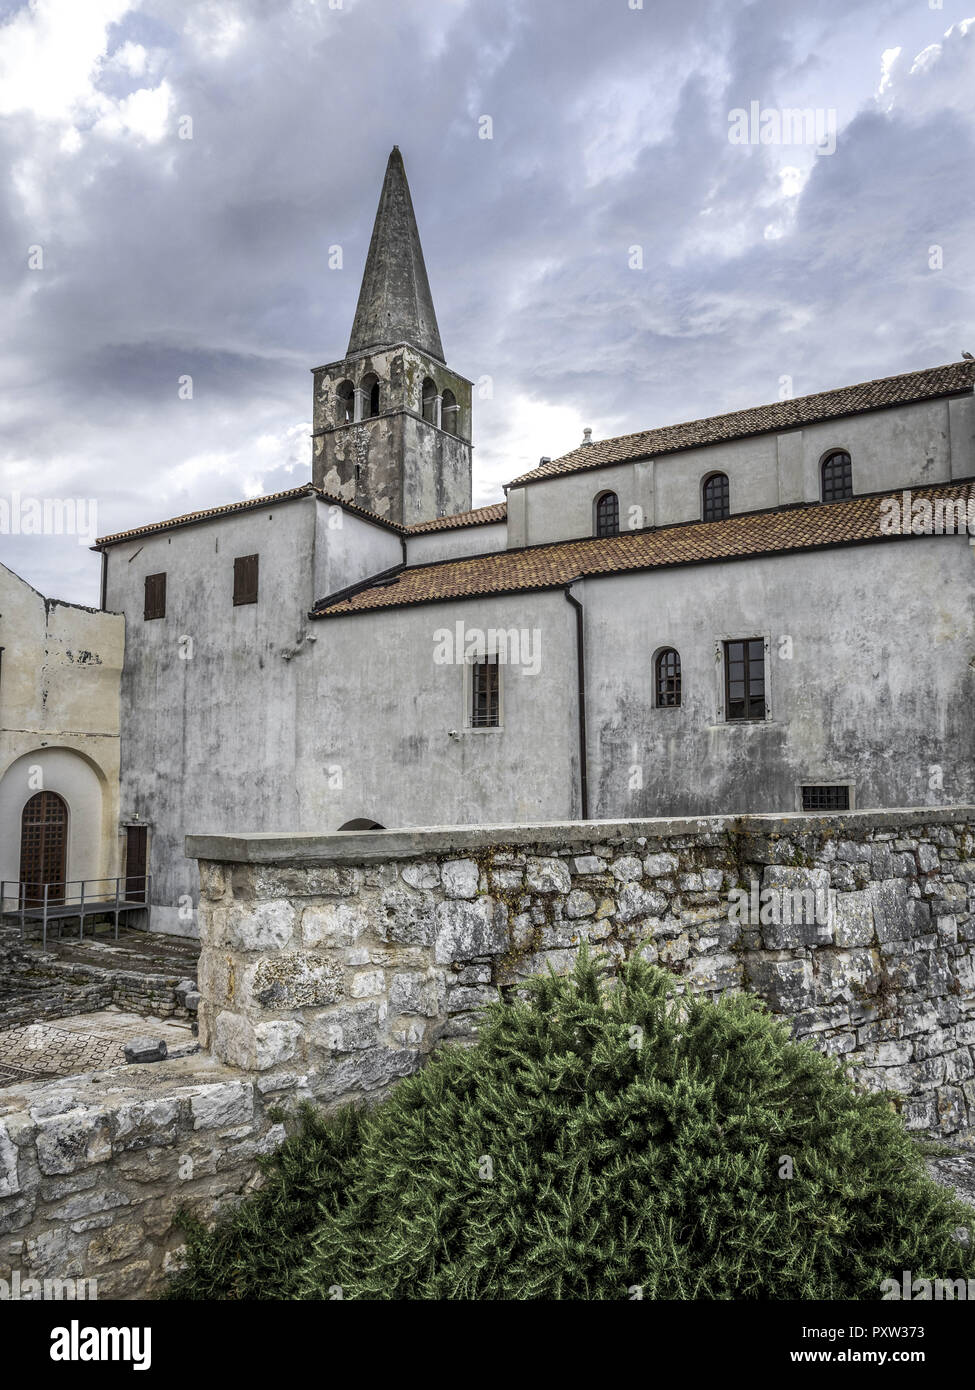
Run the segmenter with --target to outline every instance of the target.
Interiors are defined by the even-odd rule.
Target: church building
[[[947,805],[975,801],[975,548],[975,363],[968,359],[741,411],[581,444],[511,480],[504,500],[472,511],[472,384],[446,362],[402,159],[391,152],[346,355],[313,371],[313,478],[303,486],[102,537],[103,607],[126,617],[121,699],[120,823],[147,826],[154,929],[195,932],[196,865],[183,854],[186,834],[448,825]]]

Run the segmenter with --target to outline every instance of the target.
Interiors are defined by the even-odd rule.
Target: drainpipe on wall
[[[582,603],[572,594],[572,586],[580,581],[582,576],[578,576],[568,582],[565,588],[565,599],[576,609],[576,641],[578,704],[579,758],[580,766],[581,817],[584,821],[589,819],[588,762],[587,753],[586,692],[584,629],[584,611]]]

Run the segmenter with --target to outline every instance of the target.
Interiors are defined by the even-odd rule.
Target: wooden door
[[[65,890],[68,810],[65,801],[55,792],[41,791],[32,796],[24,806],[22,817],[20,880],[25,886],[27,906],[38,905],[44,901],[44,886],[48,885],[48,903],[63,903]]]
[[[147,885],[147,827],[143,825],[131,825],[126,827],[126,843],[124,895],[126,899],[145,901]]]

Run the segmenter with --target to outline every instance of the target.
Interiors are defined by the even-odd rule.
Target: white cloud
[[[220,0],[207,0],[207,4],[197,1],[183,27],[184,35],[189,42],[214,59],[221,60],[229,56],[239,44],[245,33],[245,22],[232,6]]]
[[[97,133],[113,135],[130,134],[143,138],[150,143],[157,143],[165,137],[170,127],[170,113],[173,103],[173,92],[165,78],[158,87],[139,89],[110,107],[93,128]]]
[[[143,45],[127,41],[116,50],[108,61],[110,65],[116,66],[133,76],[141,76],[145,73],[147,66],[147,52]]]
[[[881,56],[881,79],[876,92],[877,97],[883,96],[891,84],[893,69],[903,49],[899,46],[884,51]]]
[[[0,29],[0,115],[26,111],[43,120],[69,121],[78,106],[90,104],[94,95],[94,80],[100,59],[105,54],[108,28],[135,7],[131,0],[33,0]]]

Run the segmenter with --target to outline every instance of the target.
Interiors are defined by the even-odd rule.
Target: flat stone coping
[[[321,834],[312,832],[187,835],[184,845],[188,858],[225,863],[357,865],[461,853],[490,845],[505,846],[536,845],[558,849],[598,841],[653,839],[718,834],[732,827],[738,833],[751,835],[829,832],[836,834],[874,829],[895,830],[912,826],[962,823],[975,821],[975,805],[855,811],[835,814],[735,815],[627,820],[554,821],[522,824],[446,826]]]

